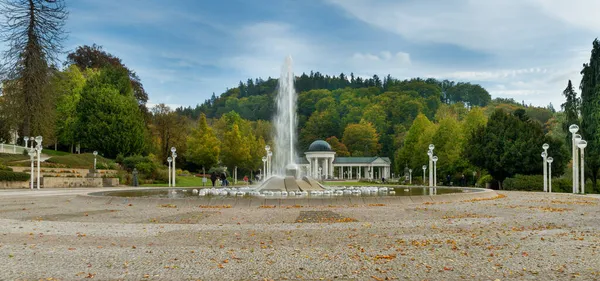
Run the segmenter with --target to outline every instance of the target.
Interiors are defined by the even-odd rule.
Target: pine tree
[[[585,165],[586,169],[591,177],[593,182],[594,188],[597,188],[597,181],[600,164],[600,42],[596,38],[594,41],[589,64],[584,64],[583,68],[581,72],[582,76],[582,80],[580,85],[581,95],[581,113],[582,117],[581,128],[581,134],[583,138],[588,141],[588,145],[586,149]]]
[[[565,114],[565,120],[562,125],[563,129],[567,134],[566,142],[568,145],[569,149],[571,149],[572,143],[571,139],[572,137],[569,131],[569,126],[573,124],[580,125],[579,118],[579,113],[581,101],[577,96],[577,94],[574,90],[571,81],[569,79],[567,87],[563,92],[563,94],[566,98],[566,102],[561,105],[561,107]]]
[[[0,14],[5,19],[1,26],[0,39],[6,42],[8,46],[3,55],[4,63],[0,67],[2,71],[2,79],[14,81],[14,91],[9,96],[11,105],[5,113],[15,119],[20,121],[21,134],[25,136],[47,133],[50,126],[53,109],[49,86],[51,69],[50,65],[57,60],[57,56],[62,48],[61,43],[65,38],[63,29],[68,13],[62,0],[9,0],[0,2]]]

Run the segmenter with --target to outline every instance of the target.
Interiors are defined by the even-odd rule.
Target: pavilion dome
[[[312,143],[311,143],[309,147],[308,152],[329,151],[333,151],[330,145],[330,144],[323,140],[317,140]]]

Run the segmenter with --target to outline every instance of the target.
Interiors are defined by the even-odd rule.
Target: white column
[[[324,168],[323,170],[324,174],[324,178],[328,178],[327,177],[329,174],[329,159],[327,158],[325,158],[323,159],[324,163]]]
[[[332,156],[329,161],[329,165],[330,167],[329,172],[330,170],[330,175],[329,175],[332,179],[334,174],[334,170],[333,163],[334,159]]]

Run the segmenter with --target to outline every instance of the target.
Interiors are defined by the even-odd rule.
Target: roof
[[[308,152],[323,151],[332,151],[330,144],[323,140],[317,140],[310,144],[310,145],[308,149]]]
[[[336,164],[370,164],[374,162],[379,159],[388,164],[391,164],[391,160],[387,157],[380,157],[376,156],[374,157],[337,157],[335,158],[333,163]]]

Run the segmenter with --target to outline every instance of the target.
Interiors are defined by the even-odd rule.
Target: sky
[[[588,62],[593,40],[600,35],[600,1],[594,0],[288,0],[173,0],[169,1],[147,0],[66,0],[70,14],[65,29],[69,34],[64,46],[67,53],[82,45],[99,44],[106,51],[122,59],[123,63],[137,73],[149,95],[149,105],[164,103],[173,107],[199,105],[214,93],[218,95],[249,78],[278,77],[285,57],[292,55],[296,75],[313,70],[329,75],[350,74],[366,77],[391,75],[396,78],[429,77],[481,84],[495,97],[511,98],[541,107],[552,103],[558,111],[564,100],[562,93],[570,78],[578,89],[582,64]]]

